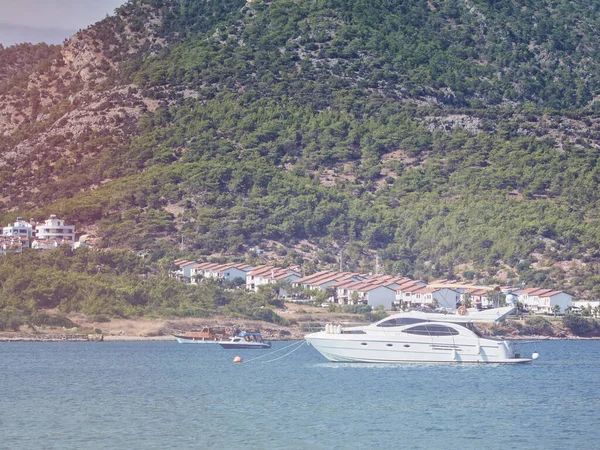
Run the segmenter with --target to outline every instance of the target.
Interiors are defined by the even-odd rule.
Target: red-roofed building
[[[359,282],[355,285],[348,286],[347,289],[349,293],[349,302],[353,303],[352,298],[356,296],[358,303],[368,304],[373,307],[382,306],[387,310],[391,310],[395,299],[395,292],[394,290],[384,286],[375,284],[370,284],[367,279],[366,281]]]
[[[410,280],[401,284],[394,289],[396,293],[396,301],[395,299],[396,304],[402,305],[404,301],[405,302],[410,302],[410,296],[412,291],[416,289],[428,285],[424,282],[419,280]]]
[[[552,309],[556,304],[560,309],[559,313],[564,313],[566,309],[572,305],[572,296],[562,291],[556,291],[551,289],[535,288],[528,288],[517,291],[517,293],[519,300],[525,308],[533,312],[545,313],[549,314],[553,313]]]
[[[207,263],[199,263],[192,266],[190,273],[194,283],[200,279],[209,278],[219,280],[232,281],[236,279],[240,279],[243,280],[243,284],[246,284],[246,274],[254,268],[252,266],[245,264],[229,263],[225,264]]]
[[[403,302],[404,304],[400,306],[412,308],[425,306],[435,308],[437,307],[444,308],[450,311],[455,311],[457,302],[460,300],[460,294],[455,290],[449,288],[425,286],[415,286],[412,288],[404,290]]]
[[[300,286],[305,289],[316,290],[324,290],[331,286],[337,289],[337,284],[349,281],[355,282],[363,280],[363,276],[357,273],[353,273],[330,271],[323,271],[312,275],[300,278],[294,281],[294,286]],[[338,297],[337,291],[335,297]]]
[[[171,263],[174,269],[170,271],[169,276],[172,277],[189,282],[191,282],[191,268],[197,264],[195,261],[183,260],[176,260]]]
[[[286,268],[282,268],[271,266],[258,266],[247,272],[246,281],[246,288],[249,290],[257,291],[261,285],[265,285],[274,284],[280,282],[287,282],[291,283],[300,278],[300,273],[294,269]],[[286,296],[287,292],[283,289],[280,289],[279,296]]]

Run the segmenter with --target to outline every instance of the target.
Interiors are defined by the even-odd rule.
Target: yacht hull
[[[237,343],[219,342],[220,346],[226,349],[263,349],[272,347],[270,343]]]
[[[481,339],[478,343],[460,342],[445,342],[441,340],[404,340],[380,338],[361,336],[357,340],[355,336],[340,334],[329,334],[321,332],[308,335],[304,339],[331,362],[391,363],[499,363],[514,364],[531,362],[530,358],[522,358],[515,354],[509,342],[501,340]]]

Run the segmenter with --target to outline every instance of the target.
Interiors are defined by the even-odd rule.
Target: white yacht
[[[396,314],[373,324],[344,328],[339,325],[327,324],[325,330],[306,335],[304,339],[331,362],[400,363],[430,362],[469,363],[525,363],[537,358],[538,354],[534,353],[528,358],[521,355],[518,351],[518,347],[525,342],[512,342],[508,340],[482,336],[475,327],[476,322],[498,322],[514,311],[514,307],[510,307],[482,310],[461,308],[454,314],[427,313],[418,311]]]

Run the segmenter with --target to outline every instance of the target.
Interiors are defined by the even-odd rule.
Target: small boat
[[[205,327],[200,331],[191,331],[181,334],[173,335],[179,343],[191,343],[195,344],[212,343],[216,343],[232,334],[232,328],[221,326],[216,326],[214,327]]]
[[[228,340],[222,340],[217,343],[222,347],[226,349],[247,349],[270,348],[272,343],[268,342],[265,342],[259,332],[255,332],[242,331],[238,335],[230,337]]]
[[[415,311],[393,315],[371,325],[344,328],[335,324],[327,324],[325,330],[306,335],[304,339],[326,358],[333,362],[402,363],[433,362],[460,363],[507,363],[511,364],[531,362],[539,356],[536,351],[529,357],[523,357],[518,349],[522,343],[482,335],[474,325],[483,322],[492,323],[500,321],[517,309],[513,307],[498,308],[481,311],[471,310],[461,307],[456,314],[430,313]]]

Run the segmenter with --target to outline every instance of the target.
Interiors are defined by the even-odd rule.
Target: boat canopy
[[[262,335],[258,332],[254,332],[242,331],[237,335],[241,337],[250,336],[254,336],[259,337]]]

